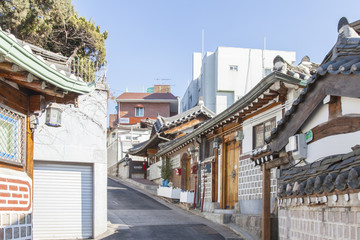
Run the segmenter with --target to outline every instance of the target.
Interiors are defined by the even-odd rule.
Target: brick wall
[[[279,207],[278,211],[279,225],[279,239],[297,239],[301,240],[314,239],[349,239],[353,240],[360,239],[360,196],[357,192],[352,194],[348,194],[348,199],[345,194],[333,196],[336,194],[329,196],[313,196],[309,198],[288,198],[278,200]]]
[[[0,178],[0,240],[9,239],[32,239],[32,194],[31,179],[20,179],[12,177],[6,177],[5,175],[1,175],[4,176]],[[16,175],[16,172],[13,173]]]
[[[171,162],[173,170],[172,169],[172,173],[171,182],[173,182],[173,186],[176,187],[181,188],[181,180],[183,172],[179,175],[176,174],[176,170],[177,168],[181,168],[182,170],[180,171],[184,171],[184,169],[182,169],[182,162],[181,160],[184,155],[184,154],[188,154],[187,151],[188,148],[186,147],[171,155],[170,156]],[[195,177],[198,174],[195,174],[191,173],[191,169],[189,178],[190,184],[190,190],[195,190],[195,184],[196,186]],[[192,159],[191,161],[190,159],[190,168],[192,169],[193,166],[197,165],[197,164],[196,160]],[[179,162],[174,159],[178,159],[176,157],[178,157]]]
[[[144,117],[140,117],[144,119],[148,117],[151,118],[156,118],[158,114],[164,117],[169,117],[170,115],[170,104],[168,103],[141,103],[144,107]],[[120,118],[133,117],[135,117],[135,105],[140,104],[138,103],[120,103]]]

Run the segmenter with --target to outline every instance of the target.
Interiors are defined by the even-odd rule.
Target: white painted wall
[[[360,99],[354,98],[343,97],[341,98],[342,108],[342,113],[343,115],[350,114],[360,114]]]
[[[346,134],[335,135],[324,138],[310,144],[308,144],[308,156],[306,160],[309,163],[319,160],[321,158],[332,155],[339,154],[344,154],[350,152],[352,147],[359,143],[360,135],[360,131],[356,132]]]
[[[265,112],[255,116],[243,122],[243,128],[244,138],[242,142],[242,155],[246,155],[250,153],[253,149],[253,127],[275,117],[276,118],[276,122],[280,120],[282,117],[282,106],[280,105],[274,108],[270,109],[269,110]]]
[[[106,231],[107,227],[107,152],[106,141],[107,119],[107,84],[97,84],[97,90],[85,95],[79,96],[77,108],[72,105],[60,105],[63,111],[62,116],[62,126],[57,128],[45,125],[45,112],[39,118],[39,125],[35,131],[34,138],[34,161],[45,161],[81,163],[89,163],[93,165],[94,173],[94,235],[97,236]]]
[[[315,113],[310,116],[303,126],[302,125],[301,132],[303,132],[304,133],[317,126],[328,121],[329,116],[328,109],[328,105],[326,104],[321,104],[315,111]]]
[[[309,163],[316,161],[323,157],[332,155],[337,154],[342,154],[350,152],[352,147],[357,144],[360,136],[360,132],[353,132],[353,133],[333,135],[308,144],[308,152],[306,161]],[[328,111],[328,104],[324,104],[317,108],[316,112],[310,117],[304,125],[300,131],[304,133],[317,126],[328,121],[329,114]],[[342,115],[353,114],[359,114],[360,112],[359,103],[360,105],[360,100],[355,98],[341,97],[342,111]]]
[[[219,47],[215,52],[207,52],[202,60],[201,73],[199,74],[198,60],[194,60],[199,58],[199,54],[193,55],[193,63],[197,65],[193,67],[193,78],[199,75],[200,83],[198,85],[200,90],[198,95],[204,97],[205,106],[217,114],[224,110],[225,106],[229,106],[243,96],[257,84],[264,76],[264,69],[273,69],[273,59],[278,55],[282,56],[287,62],[291,63],[295,62],[296,56],[295,52],[285,51],[266,50],[228,47]],[[224,98],[216,96],[223,96],[223,92],[232,92],[233,96],[230,102],[229,98],[224,106]],[[184,95],[182,102],[182,106],[192,106],[188,104],[188,95]],[[238,67],[238,71],[230,71],[230,65]],[[190,83],[187,90],[192,89],[192,92],[195,85]],[[189,109],[187,108],[182,111]],[[223,106],[218,106],[219,104]]]

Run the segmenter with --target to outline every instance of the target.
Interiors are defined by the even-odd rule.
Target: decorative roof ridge
[[[53,85],[69,91],[74,92],[80,94],[88,93],[95,89],[95,84],[93,83],[88,84],[82,81],[77,80],[75,76],[71,75],[68,77],[64,71],[58,71],[45,63],[43,59],[37,55],[33,54],[31,50],[29,52],[29,47],[24,46],[20,45],[14,35],[9,35],[0,29],[0,52],[3,56],[22,68],[29,72],[35,76]]]

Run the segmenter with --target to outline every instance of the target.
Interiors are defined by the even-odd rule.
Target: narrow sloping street
[[[163,239],[217,239],[242,239],[230,230],[223,226],[212,222],[201,217],[192,214],[160,199],[155,198],[149,194],[134,189],[122,183],[109,179],[108,182],[108,219],[111,228],[115,229],[115,231],[102,239],[106,240],[117,239],[154,239],[158,240]]]

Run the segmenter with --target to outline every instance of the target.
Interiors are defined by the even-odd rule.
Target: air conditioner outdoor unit
[[[307,146],[306,141],[305,134],[299,134],[289,137],[289,142],[287,146],[286,147],[286,152],[292,152],[292,157],[293,155],[294,160],[302,160],[307,158]]]

